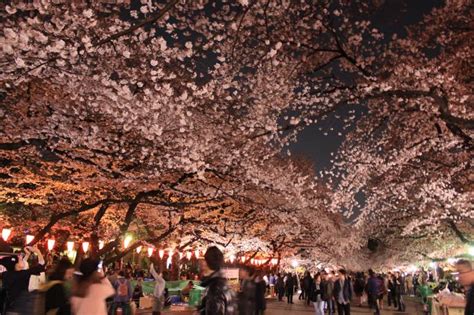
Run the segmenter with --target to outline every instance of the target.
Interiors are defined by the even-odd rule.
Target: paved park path
[[[315,314],[313,306],[306,306],[302,301],[298,301],[298,296],[295,294],[294,303],[296,304],[290,305],[285,302],[279,302],[275,299],[271,299],[267,300],[267,309],[264,315],[308,315]],[[382,310],[381,315],[423,315],[422,306],[418,301],[413,298],[405,298],[406,312],[399,312],[389,309]],[[361,308],[353,306],[351,308],[351,315],[370,315],[374,313],[366,306]],[[162,313],[164,315],[188,315],[195,314],[191,311],[178,311],[176,312],[167,310]],[[146,311],[140,311],[139,314],[148,315],[152,312],[148,310]]]
[[[306,315],[315,314],[313,305],[307,306],[301,301],[298,301],[296,294],[293,302],[296,304],[290,305],[285,302],[278,302],[276,299],[268,300],[267,305],[267,309],[264,315]],[[423,315],[422,306],[418,301],[412,298],[407,298],[409,299],[405,299],[406,307],[406,312],[399,312],[392,310],[385,309],[380,313],[383,315]],[[351,315],[370,315],[374,313],[366,306],[361,308],[352,306],[351,309]]]

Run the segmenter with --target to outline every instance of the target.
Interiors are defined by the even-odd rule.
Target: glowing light
[[[47,242],[47,247],[49,251],[52,251],[55,245],[55,240],[53,239],[49,239]]]
[[[436,262],[430,262],[429,265],[431,268],[435,268],[436,266]]]
[[[89,249],[90,244],[88,243],[90,242],[83,242],[82,244],[82,248],[85,254],[86,253],[87,253]]]
[[[241,262],[243,263],[247,260],[246,259],[243,255],[241,258]]]
[[[104,241],[100,240],[99,240],[98,244],[99,246],[99,250],[103,249],[105,244]]]
[[[3,228],[2,231],[2,239],[6,242],[10,236],[12,231],[10,228]]]
[[[74,242],[72,241],[68,241],[66,245],[67,247],[67,252],[71,253],[72,251],[73,253],[74,247]]]
[[[200,256],[200,252],[198,248],[196,251],[195,249],[195,256],[198,260]]]
[[[294,260],[291,262],[291,266],[294,268],[295,268],[299,266],[299,262],[296,260]]]
[[[139,254],[140,254],[142,250],[142,246],[138,246],[136,249],[136,253]]]
[[[412,273],[416,271],[417,269],[418,268],[414,265],[410,265],[408,268],[408,272],[411,272]]]
[[[168,256],[171,257],[174,255],[174,252],[171,248],[168,252]]]
[[[470,256],[474,256],[474,246],[470,246],[468,250],[468,252]]]
[[[251,258],[250,262],[251,264],[255,264],[255,259],[253,258]]]
[[[159,256],[162,260],[163,259],[165,251],[162,249],[160,249],[159,252]]]
[[[187,251],[186,254],[186,256],[187,260],[191,260],[192,256],[192,252],[191,251]]]
[[[168,256],[166,264],[168,269],[170,269],[172,262],[172,256]]]
[[[26,243],[27,245],[31,243],[34,239],[34,236],[32,235],[26,235]]]
[[[274,258],[272,259],[271,260],[271,264],[273,265],[277,265],[278,263],[278,259]]]
[[[148,247],[147,251],[148,253],[148,257],[151,257],[153,255],[154,249],[153,247]]]
[[[232,264],[235,260],[236,258],[236,256],[235,255],[230,255],[229,259]]]
[[[447,262],[452,265],[456,263],[458,259],[454,258],[449,258],[448,257]]]
[[[129,247],[131,242],[132,242],[133,238],[131,237],[133,236],[127,235],[124,240],[124,247],[125,249]]]
[[[181,252],[179,252],[178,254],[179,256],[180,261],[183,257],[185,255]]]

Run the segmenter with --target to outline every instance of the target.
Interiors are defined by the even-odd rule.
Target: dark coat
[[[236,314],[237,310],[231,289],[227,285],[227,281],[219,270],[202,280],[201,285],[206,288],[199,311],[201,315],[232,315]]]
[[[350,280],[346,278],[341,288],[341,281],[339,280],[334,283],[334,286],[333,295],[337,302],[338,300],[339,293],[342,289],[343,291],[343,293],[344,299],[350,302],[352,298],[352,290]]]
[[[261,311],[266,309],[266,302],[265,298],[266,290],[266,285],[265,281],[261,280],[260,282],[256,282],[256,309],[257,311]]]
[[[295,278],[292,276],[288,276],[285,285],[285,291],[287,295],[295,293],[294,292],[294,288],[296,284]]]
[[[251,280],[243,280],[241,286],[241,292],[239,292],[238,301],[239,311],[239,315],[254,315],[256,308],[256,287],[255,283]]]
[[[302,283],[303,281],[302,289],[305,290],[310,290],[314,281],[313,280],[311,276],[307,275],[303,278],[303,279]]]
[[[314,282],[316,281],[312,281],[310,285],[309,293],[309,297],[312,302],[316,302],[318,299],[318,295],[323,301],[323,285],[322,281],[319,285]]]
[[[465,315],[470,315],[474,314],[474,284],[472,285],[471,285],[467,292],[466,296],[466,300]]]

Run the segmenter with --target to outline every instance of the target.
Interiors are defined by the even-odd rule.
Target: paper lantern
[[[170,269],[172,262],[172,256],[168,256],[166,264],[168,269]]]
[[[140,254],[142,250],[142,246],[138,246],[136,249],[136,253],[139,254]]]
[[[130,246],[130,242],[131,243],[133,239],[132,236],[128,235],[127,235],[124,240],[124,244],[123,244],[125,249],[126,249]]]
[[[73,252],[74,248],[74,242],[72,241],[68,241],[66,245],[67,245],[67,250],[69,253]]]
[[[243,263],[247,260],[246,259],[243,255],[241,258],[241,262]]]
[[[82,248],[85,254],[86,253],[87,253],[89,249],[89,244],[90,246],[89,242],[83,242],[82,244]]]
[[[12,231],[10,228],[3,228],[2,231],[2,239],[6,242],[10,236]]]
[[[154,249],[153,247],[148,247],[147,251],[148,253],[148,257],[151,257],[153,255]]]
[[[178,252],[179,257],[180,261],[183,257],[185,255],[181,252]]]
[[[271,260],[271,264],[273,265],[277,265],[278,261],[278,259],[274,258],[272,259]]]
[[[255,263],[255,259],[253,257],[250,261],[251,264],[254,264]]]
[[[161,249],[159,251],[159,255],[160,259],[163,259],[165,251]]]
[[[196,251],[195,249],[195,255],[196,259],[199,259],[200,255],[200,252],[198,248]]]
[[[236,256],[235,255],[230,255],[229,259],[232,264],[235,260],[236,258]]]
[[[49,239],[47,242],[47,247],[49,251],[52,251],[55,245],[55,240],[53,239]]]
[[[29,244],[33,241],[34,237],[33,235],[26,235],[26,242],[27,246]]]
[[[105,244],[104,241],[100,240],[99,240],[98,244],[99,246],[99,250],[103,249]]]
[[[192,256],[192,254],[189,250],[188,252],[187,250],[186,255],[187,260],[191,260]]]

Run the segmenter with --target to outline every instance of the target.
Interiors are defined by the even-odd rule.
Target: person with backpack
[[[221,269],[224,265],[224,256],[217,246],[210,246],[207,250],[204,256],[204,261],[201,265],[204,277],[201,283],[201,286],[206,288],[204,294],[201,305],[198,310],[199,314],[204,315],[234,315],[237,313],[237,309],[232,291],[227,285],[227,281]]]
[[[112,314],[115,314],[119,307],[122,311],[122,315],[130,315],[131,313],[130,301],[132,300],[133,289],[130,281],[126,277],[125,271],[120,271],[117,281],[112,285],[116,291],[113,304],[112,310]]]
[[[108,315],[107,310],[106,299],[115,294],[115,290],[109,281],[99,269],[99,261],[91,258],[87,258],[80,263],[79,271],[75,273],[76,277],[73,284],[71,302],[71,307],[73,315]]]
[[[73,266],[69,259],[66,257],[62,257],[59,261],[50,275],[49,274],[48,282],[41,287],[40,290],[45,292],[45,311],[47,315],[71,315],[71,309],[69,301],[69,295],[67,292],[65,285],[66,281],[71,280],[74,271]]]
[[[2,258],[0,264],[4,266],[6,270],[2,275],[2,284],[5,295],[5,300],[2,313],[6,314],[8,312],[22,314],[35,314],[36,303],[38,299],[39,295],[28,290],[30,279],[32,275],[38,275],[42,272],[44,272],[45,261],[41,253],[37,247],[26,247],[24,250],[27,255],[31,253],[35,254],[38,259],[38,264],[31,268],[25,270],[25,261],[17,255],[10,256]]]

